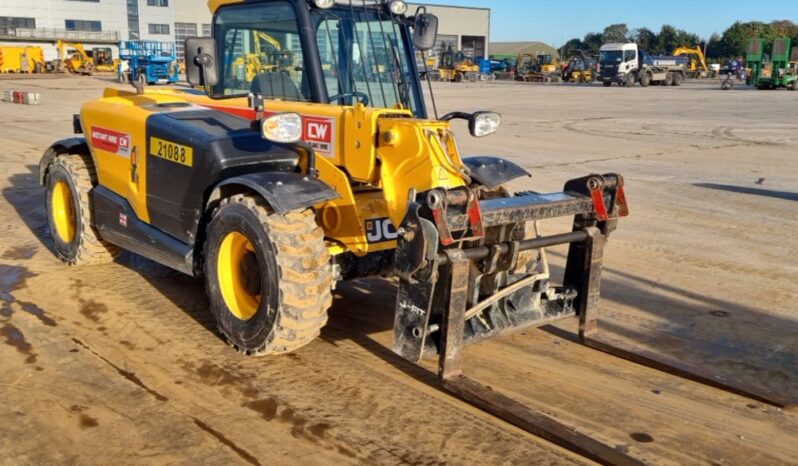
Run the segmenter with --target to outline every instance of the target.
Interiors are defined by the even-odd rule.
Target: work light
[[[262,122],[262,136],[269,141],[281,143],[294,143],[299,141],[302,136],[302,120],[300,115],[296,113],[279,113],[266,118]]]
[[[318,8],[323,9],[328,9],[335,5],[335,0],[313,0],[313,4]]]
[[[471,115],[469,123],[469,127],[471,134],[475,137],[484,137],[497,131],[501,124],[501,117],[498,113],[492,112],[477,112]]]
[[[400,15],[404,14],[407,10],[408,6],[406,2],[402,0],[390,0],[388,3],[388,7],[390,12],[395,15]]]

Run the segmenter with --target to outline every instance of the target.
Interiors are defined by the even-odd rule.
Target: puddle
[[[654,442],[654,438],[650,435],[648,433],[642,432],[634,432],[636,433],[631,433],[629,434],[631,438],[637,442],[644,443],[650,443]]]
[[[3,259],[18,260],[28,260],[32,258],[35,254],[38,249],[34,246],[17,246],[9,249],[4,252],[2,256]]]
[[[90,299],[91,300],[80,300],[80,313],[88,319],[95,323],[99,323],[101,315],[108,312],[108,306],[104,304]]]
[[[97,419],[85,414],[81,414],[79,420],[80,425],[81,429],[85,429],[97,427],[99,423]]]
[[[18,303],[24,312],[34,316],[46,326],[54,327],[58,325],[57,324],[54,319],[51,318],[46,315],[44,310],[36,304],[29,302],[18,301]]]
[[[33,277],[37,274],[31,272],[25,267],[16,266],[4,264],[0,264],[0,291],[5,295],[11,292],[19,289],[23,287],[26,279]],[[0,299],[6,300],[6,297],[0,297]]]
[[[0,332],[5,339],[6,344],[13,347],[18,351],[28,356],[25,362],[29,364],[36,362],[37,356],[32,350],[32,345],[28,342],[26,340],[22,332],[10,323],[6,323],[0,330]]]

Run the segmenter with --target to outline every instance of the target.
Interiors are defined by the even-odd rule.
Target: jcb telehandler
[[[509,192],[506,183],[530,176],[522,167],[499,157],[464,157],[451,130],[456,120],[466,120],[473,137],[484,137],[500,128],[500,115],[491,112],[428,114],[414,54],[433,49],[438,20],[421,8],[409,17],[404,1],[278,0],[210,0],[214,37],[186,40],[186,71],[193,88],[146,90],[137,82],[135,92],[108,89],[100,99],[85,103],[74,120],[78,136],[53,143],[39,162],[54,253],[70,265],[111,261],[123,248],[192,276],[204,276],[211,311],[223,336],[242,353],[279,354],[293,351],[312,341],[326,322],[335,281],[392,273],[398,280],[393,351],[412,361],[439,353],[439,375],[444,387],[474,404],[532,432],[608,464],[636,464],[629,455],[541,412],[536,412],[461,374],[462,345],[514,329],[577,317],[583,343],[652,365],[668,358],[635,356],[630,348],[614,347],[597,334],[597,314],[603,249],[607,236],[627,212],[622,176],[592,174],[567,181],[562,193]],[[252,46],[253,31],[269,34],[301,64],[292,74],[273,69],[242,83],[232,64]],[[551,275],[544,247],[570,244],[564,278],[556,284]],[[574,219],[571,231],[540,237],[536,222],[565,215]]]

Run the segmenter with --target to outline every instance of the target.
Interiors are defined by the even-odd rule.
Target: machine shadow
[[[798,402],[798,342],[794,337],[798,332],[798,321],[767,313],[761,310],[609,269],[604,274],[600,307],[606,314],[599,314],[599,331],[643,348],[702,368],[711,369],[729,380],[741,380],[751,386],[766,387],[770,392],[783,393],[784,397]],[[393,325],[396,283],[383,279],[369,279],[342,284],[337,291],[328,325],[322,332],[322,338],[334,344],[342,340],[349,340],[405,373],[427,384],[437,385],[437,375],[396,355],[390,348],[390,336],[382,335],[376,339],[372,335],[392,331]],[[577,334],[550,324],[541,329],[571,341],[578,341]],[[562,268],[552,264],[553,277],[561,276]],[[631,308],[634,312],[616,311],[625,307]]]
[[[701,369],[714,371],[728,380],[740,380],[751,386],[767,388],[771,392],[781,393],[798,404],[798,341],[794,337],[798,332],[798,321],[759,309],[655,281],[605,267],[603,274],[599,318],[599,333],[678,360]],[[551,326],[544,329],[561,337],[569,333]],[[553,273],[562,274],[562,267],[552,266]]]
[[[710,183],[696,183],[695,186],[705,188],[730,192],[737,193],[755,195],[791,201],[798,201],[798,193],[786,191],[779,191],[764,189],[739,186]]]
[[[155,289],[199,324],[220,339],[212,316],[209,312],[202,281],[172,270],[129,252],[123,252],[115,261],[120,264],[139,274],[143,278]],[[27,172],[15,174],[8,177],[8,187],[3,189],[2,194],[6,202],[13,207],[19,217],[43,247],[52,253],[53,249],[46,214],[44,190],[39,184],[38,165],[27,165]]]

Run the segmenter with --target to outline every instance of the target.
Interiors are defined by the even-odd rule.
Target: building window
[[[127,14],[128,18],[129,40],[136,40],[140,39],[139,17],[138,4],[138,0],[127,0]]]
[[[212,25],[210,24],[202,24],[202,36],[204,37],[208,37],[212,36]]]
[[[170,26],[167,24],[148,24],[149,34],[170,35]]]
[[[197,36],[197,25],[194,23],[175,23],[175,35],[177,56],[179,60],[183,60],[184,58],[185,39]]]
[[[0,16],[0,28],[14,28],[35,29],[36,27],[35,18],[14,17],[10,17]]]
[[[102,25],[100,21],[80,20],[74,20],[67,19],[65,22],[65,29],[68,31],[79,31],[98,32],[102,31]]]
[[[164,7],[168,7],[169,5],[169,0],[147,0],[147,5],[149,6]]]

